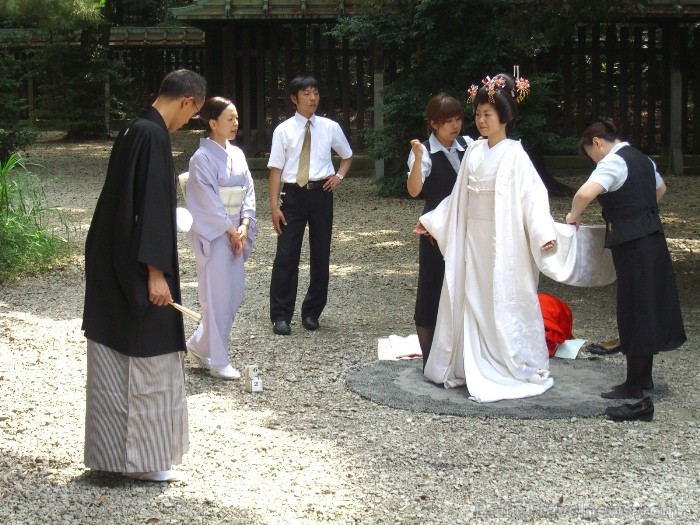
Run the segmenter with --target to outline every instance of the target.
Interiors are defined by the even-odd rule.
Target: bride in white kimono
[[[415,232],[433,235],[445,258],[446,267],[434,340],[424,374],[431,380],[448,388],[466,385],[472,400],[486,402],[540,395],[554,385],[549,373],[549,358],[537,293],[540,263],[544,254],[555,246],[556,232],[550,213],[547,191],[520,142],[507,138],[507,132],[517,116],[517,102],[527,95],[529,85],[525,79],[500,74],[492,79],[487,78],[480,89],[472,85],[470,99],[475,108],[475,123],[483,139],[472,143],[465,154],[453,192],[436,209],[420,218]]]
[[[238,128],[238,114],[232,102],[226,98],[216,97],[207,100],[201,108],[200,117],[210,131],[210,136],[200,140],[200,146],[191,159],[185,193],[187,208],[194,219],[187,237],[195,254],[198,282],[198,292],[203,315],[202,320],[194,333],[186,342],[188,354],[214,377],[225,379],[239,379],[241,372],[231,366],[228,351],[230,334],[235,315],[244,297],[244,264],[250,253],[257,228],[255,217],[256,207],[253,180],[242,150],[228,141],[235,139]]]

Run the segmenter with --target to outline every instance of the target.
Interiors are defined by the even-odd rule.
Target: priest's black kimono
[[[165,472],[180,462],[189,445],[184,370],[184,329],[181,314],[170,306],[154,306],[149,300],[147,264],[162,270],[174,301],[180,302],[180,292],[176,230],[176,185],[169,133],[161,114],[154,108],[148,108],[120,132],[114,144],[103,189],[97,204],[85,245],[86,292],[82,327],[87,339],[86,408],[84,462],[89,469],[137,475],[144,472]]]
[[[169,134],[165,122],[157,110],[151,107],[141,111],[138,117],[121,131],[114,144],[103,189],[97,204],[85,245],[86,292],[82,327],[87,338],[131,357],[149,357],[185,350],[183,318],[175,308],[154,306],[149,301],[147,264],[163,270],[174,302],[180,302],[180,290],[176,230],[176,181]]]

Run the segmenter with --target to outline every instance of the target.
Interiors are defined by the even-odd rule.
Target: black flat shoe
[[[313,331],[319,328],[319,324],[318,319],[315,318],[311,316],[307,316],[302,319],[302,325],[305,329]]]
[[[278,335],[291,335],[291,330],[289,324],[284,320],[278,320],[273,322],[273,332]]]
[[[638,402],[631,404],[624,404],[618,407],[608,407],[604,413],[611,419],[615,421],[634,421],[636,420],[649,422],[653,420],[654,408],[651,397],[647,396]]]

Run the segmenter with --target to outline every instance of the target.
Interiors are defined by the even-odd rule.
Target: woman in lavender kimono
[[[481,88],[470,88],[470,98],[475,110],[475,123],[483,139],[475,141],[467,149],[452,194],[434,210],[421,217],[415,232],[429,233],[436,239],[445,259],[445,275],[432,347],[424,372],[427,378],[448,387],[467,386],[471,400],[483,402],[526,397],[542,394],[554,384],[549,374],[549,358],[537,293],[538,267],[544,254],[555,246],[556,233],[550,213],[547,191],[521,144],[507,137],[517,115],[517,102],[526,96],[529,88],[527,80],[499,73],[493,79],[487,78]]]
[[[225,98],[215,97],[207,100],[201,108],[200,118],[210,132],[209,137],[201,139],[199,148],[190,160],[188,181],[186,187],[186,203],[194,221],[187,237],[195,254],[198,282],[199,299],[203,314],[202,321],[187,342],[188,354],[214,377],[225,379],[240,379],[240,372],[231,366],[228,353],[229,338],[235,315],[244,297],[244,264],[250,253],[257,228],[255,217],[256,205],[253,181],[242,150],[228,142],[235,139],[238,129],[238,115],[234,104]]]

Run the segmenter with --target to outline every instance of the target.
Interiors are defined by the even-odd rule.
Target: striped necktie
[[[296,179],[299,186],[305,186],[309,181],[310,155],[310,143],[311,139],[310,126],[310,120],[307,120],[301,152],[299,162],[298,170]]]

